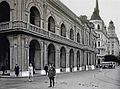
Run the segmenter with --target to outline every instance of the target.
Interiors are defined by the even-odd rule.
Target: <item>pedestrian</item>
[[[54,87],[55,85],[54,80],[56,73],[55,69],[53,65],[50,65],[49,68],[48,75],[50,82],[50,86],[48,87]]]
[[[73,67],[74,66],[70,65],[70,72],[72,72]]]
[[[19,68],[18,64],[16,64],[14,69],[16,77],[18,77],[19,73]]]
[[[78,65],[77,65],[77,69],[78,71],[80,66]]]
[[[102,65],[100,65],[100,72],[102,72]]]
[[[46,73],[47,76],[48,72],[48,66],[47,63],[44,67],[44,69]]]
[[[33,80],[33,67],[31,63],[30,64],[30,65],[28,69],[29,73],[29,81],[32,82]]]
[[[32,64],[33,68],[33,74],[35,74],[35,68],[34,64]]]
[[[6,66],[2,65],[2,75],[6,74],[5,73],[5,67]]]

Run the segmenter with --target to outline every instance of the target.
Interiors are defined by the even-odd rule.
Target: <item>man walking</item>
[[[33,67],[31,63],[30,64],[30,65],[28,69],[29,73],[29,81],[32,82],[33,80]]]
[[[53,65],[50,65],[49,68],[48,75],[50,82],[50,86],[49,87],[54,87],[55,83],[54,85],[54,80],[56,73],[55,69]],[[54,86],[52,86],[52,85],[53,85]]]
[[[19,74],[19,67],[16,63],[15,67],[14,71],[15,69],[15,74],[17,78]]]
[[[46,73],[46,76],[48,72],[48,68],[47,63],[44,67],[44,69]]]

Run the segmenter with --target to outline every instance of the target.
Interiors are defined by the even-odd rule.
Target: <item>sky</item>
[[[110,21],[112,20],[114,23],[115,27],[115,31],[120,41],[120,0],[98,0],[100,15],[100,16],[105,23],[106,27],[108,27]],[[68,8],[78,16],[82,15],[86,15],[88,18],[89,20],[93,12],[96,5],[96,0],[60,0],[61,2],[65,4]]]

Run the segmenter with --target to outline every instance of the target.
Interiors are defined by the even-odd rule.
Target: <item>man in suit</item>
[[[48,87],[54,87],[55,83],[54,85],[54,80],[56,73],[55,69],[53,65],[53,64],[49,66],[48,75],[48,76],[50,80],[50,86]]]

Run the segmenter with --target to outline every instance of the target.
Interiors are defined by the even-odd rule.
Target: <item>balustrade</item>
[[[8,22],[2,22],[4,23],[0,23],[0,31],[3,30],[9,29],[10,25],[9,27],[10,23]]]
[[[86,45],[81,44],[71,40],[65,37],[63,37],[59,35],[45,30],[40,28],[40,27],[27,23],[26,23],[22,21],[15,21],[13,22],[8,22],[0,23],[0,31],[6,30],[10,29],[8,30],[13,30],[11,29],[15,30],[16,28],[20,28],[20,31],[22,28],[22,30],[34,32],[38,34],[40,34],[47,38],[48,39],[60,42],[65,44],[70,45],[74,47],[77,47],[83,49],[90,50],[94,51],[94,49]]]

